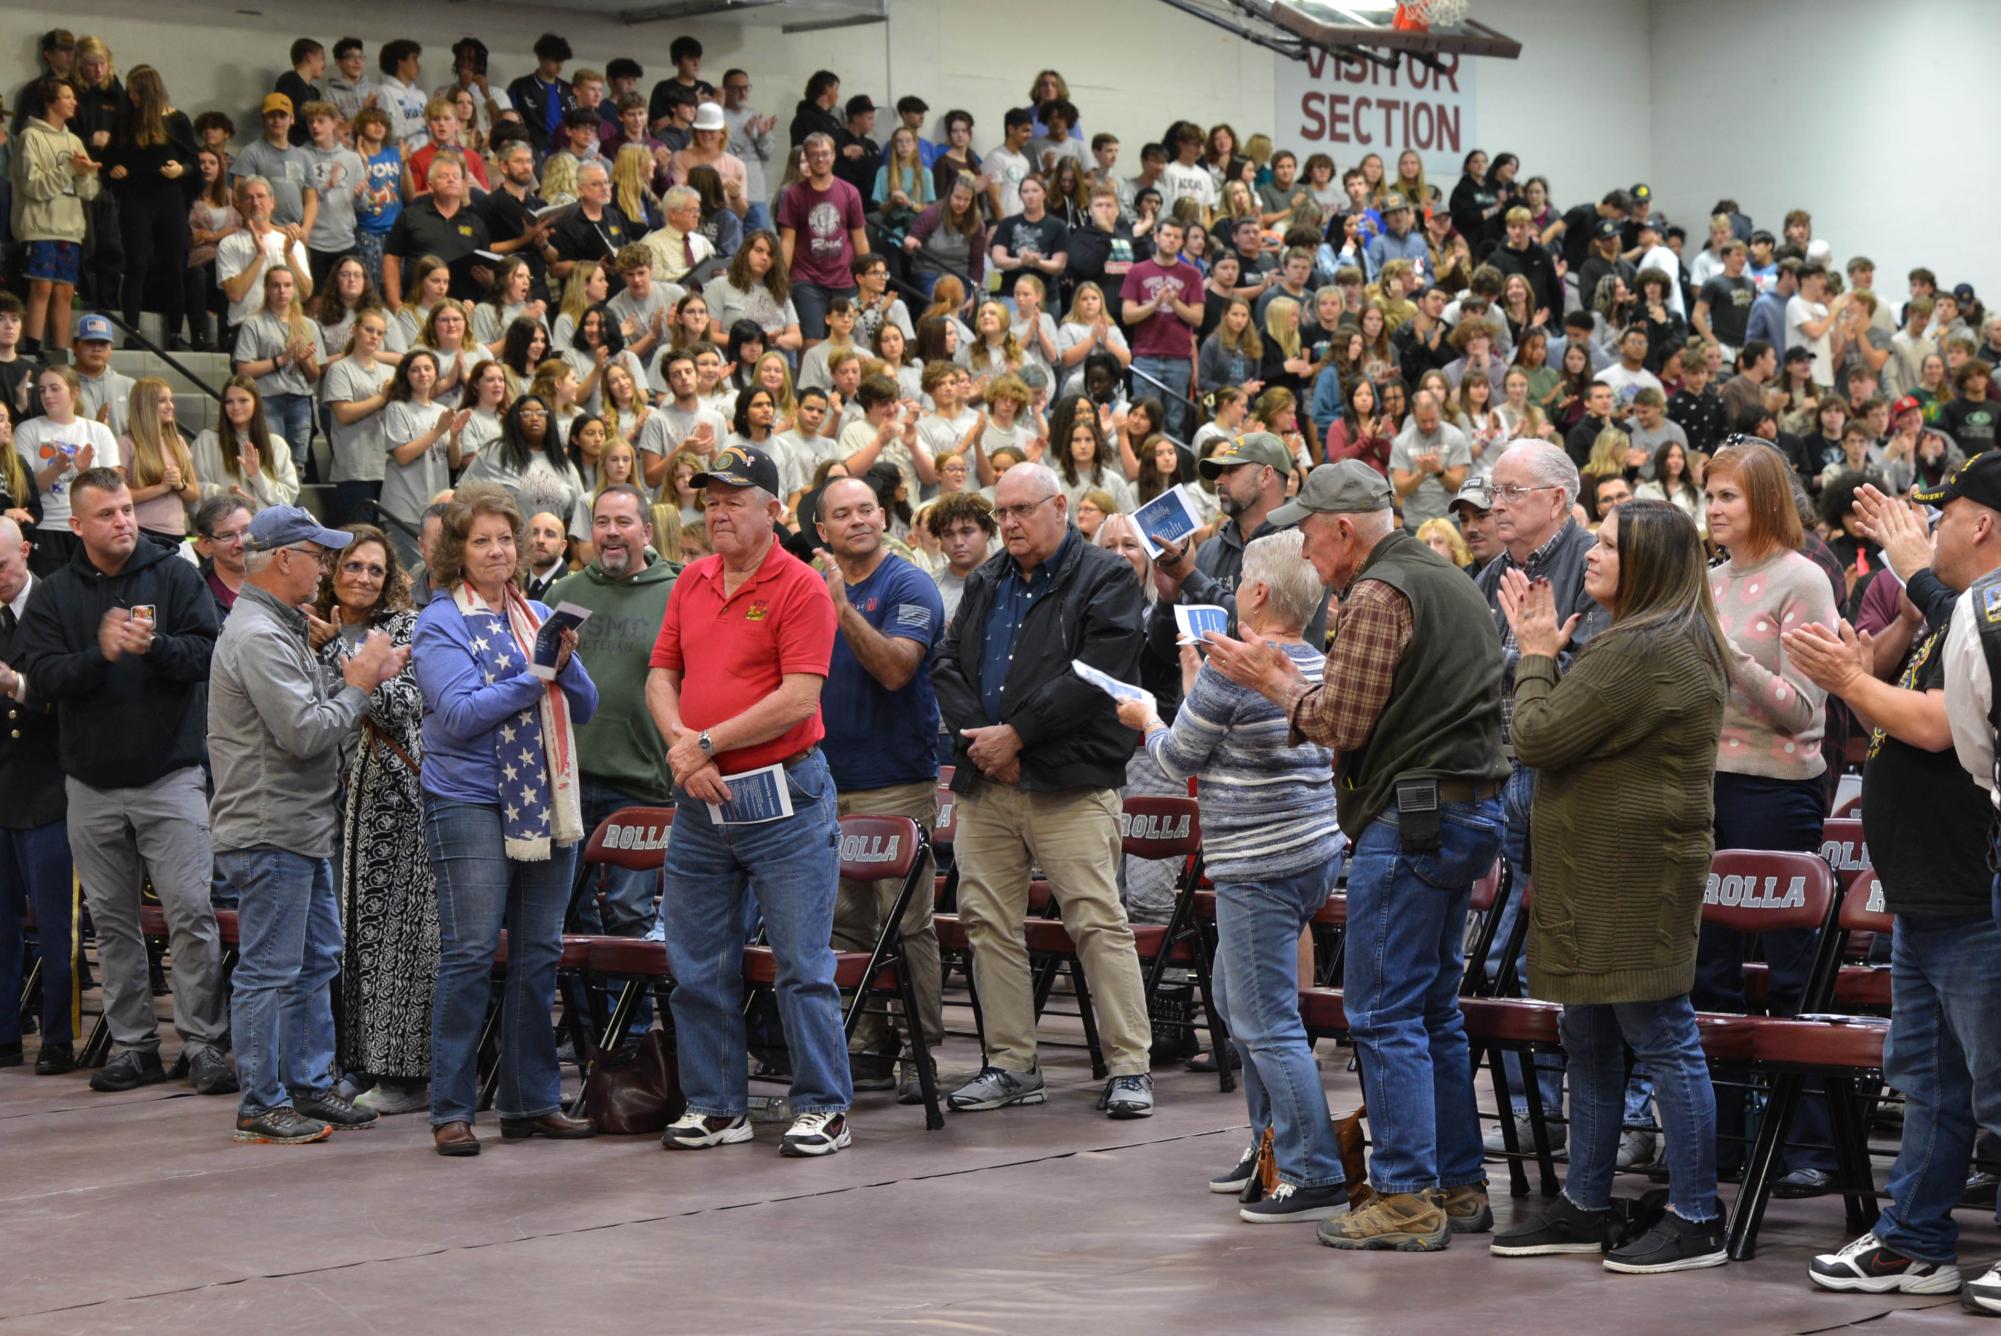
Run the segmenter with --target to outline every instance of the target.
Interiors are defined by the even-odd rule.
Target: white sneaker
[[[1616,1169],[1623,1171],[1639,1168],[1652,1163],[1655,1157],[1657,1146],[1655,1134],[1647,1129],[1623,1131],[1616,1159]]]
[[[1133,1119],[1152,1116],[1155,1102],[1151,1074],[1143,1074],[1110,1077],[1101,1105],[1111,1119]]]
[[[666,1149],[702,1149],[750,1141],[753,1135],[748,1116],[706,1116],[690,1111],[668,1126],[662,1133],[662,1146]]]
[[[852,1139],[845,1113],[841,1111],[822,1111],[800,1114],[782,1138],[781,1153],[789,1157],[812,1157],[832,1154],[851,1146]]]
[[[1930,1263],[1911,1258],[1884,1244],[1873,1232],[1864,1234],[1833,1253],[1815,1256],[1809,1265],[1810,1279],[1820,1287],[1841,1292],[1943,1294],[1960,1290],[1962,1278],[1957,1265]]]
[[[1981,1275],[1966,1281],[1961,1292],[1962,1305],[1967,1311],[1984,1315],[2001,1315],[2001,1262],[1997,1262]]]
[[[1519,1152],[1523,1154],[1534,1154],[1535,1146],[1531,1121],[1527,1113],[1517,1115],[1514,1119]],[[1499,1156],[1507,1151],[1502,1131],[1498,1127],[1484,1139],[1483,1148],[1488,1156]],[[1546,1125],[1552,1153],[1563,1149],[1567,1140],[1567,1129],[1560,1125]]]
[[[427,1109],[430,1103],[428,1084],[424,1082],[404,1083],[381,1081],[350,1101],[358,1108],[370,1109],[382,1117],[412,1113]]]

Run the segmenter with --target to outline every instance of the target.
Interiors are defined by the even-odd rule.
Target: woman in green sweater
[[[1539,774],[1531,823],[1536,862],[1527,959],[1530,994],[1564,1004],[1560,1032],[1570,1063],[1572,1154],[1565,1190],[1541,1220],[1499,1233],[1490,1247],[1499,1256],[1603,1251],[1621,1126],[1625,1047],[1629,1045],[1652,1073],[1666,1137],[1671,1209],[1644,1239],[1604,1254],[1607,1270],[1646,1273],[1719,1265],[1727,1260],[1716,1188],[1716,1110],[1691,1000],[1702,898],[1713,851],[1713,774],[1726,694],[1726,644],[1709,592],[1700,537],[1691,519],[1669,502],[1627,502],[1606,519],[1587,558],[1585,589],[1614,619],[1558,679],[1557,658],[1577,620],[1559,626],[1549,585],[1510,571],[1500,595],[1523,655],[1516,675],[1513,739],[1519,757]]]

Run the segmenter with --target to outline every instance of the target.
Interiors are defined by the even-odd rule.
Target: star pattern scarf
[[[499,793],[507,857],[524,861],[547,861],[553,845],[572,845],[582,838],[579,782],[568,700],[557,682],[548,681],[537,705],[517,712],[498,727],[494,735],[495,760],[501,779]],[[494,610],[464,582],[454,590],[454,600],[466,624],[471,652],[485,683],[491,685],[528,671],[540,622],[525,597],[510,584],[504,610]]]

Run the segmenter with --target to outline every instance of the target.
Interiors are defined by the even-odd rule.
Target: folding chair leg
[[[1484,1050],[1487,1057],[1498,1109],[1501,1132],[1510,1182],[1510,1195],[1516,1198],[1526,1197],[1530,1191],[1512,1110],[1512,1096],[1502,1055],[1498,1049],[1486,1050],[1475,1046],[1471,1057],[1476,1073]]]
[[[1531,1046],[1522,1051],[1524,1084],[1533,1141],[1540,1174],[1542,1196],[1554,1197],[1560,1189],[1557,1183],[1545,1109],[1543,1105],[1535,1060],[1535,1049]],[[1511,1120],[1504,1117],[1504,1127]]]
[[[103,1066],[108,1059],[111,1041],[107,1018],[100,1011],[89,1035],[79,1053],[78,1066],[90,1068]]]
[[[1729,1219],[1727,1253],[1733,1261],[1746,1261],[1755,1256],[1757,1234],[1776,1179],[1785,1136],[1804,1085],[1804,1077],[1783,1071],[1775,1077],[1752,1150],[1746,1162],[1744,1179]]]
[[[1078,1000],[1080,1017],[1091,1059],[1093,1078],[1102,1080],[1108,1076],[1108,1068],[1104,1058],[1087,982],[1080,961],[1073,959],[1069,963],[1069,972]]]
[[[1201,997],[1213,1055],[1217,1065],[1221,1093],[1230,1093],[1236,1088],[1237,1082],[1229,1060],[1231,1050],[1227,1030],[1215,1002],[1212,981],[1213,956],[1207,934],[1198,929],[1195,935],[1195,980]]]
[[[984,1062],[988,1052],[983,1016],[974,969],[969,958],[965,970],[968,993],[968,1002],[973,1014],[976,1034]]]
[[[1862,1120],[1860,1098],[1853,1080],[1843,1077],[1827,1077],[1824,1083],[1831,1110],[1834,1142],[1843,1184],[1848,1225],[1851,1233],[1867,1229],[1877,1216],[1878,1209],[1868,1151],[1866,1126]]]
[[[900,961],[898,971],[899,995],[901,999],[910,1039],[910,1049],[916,1068],[926,1114],[926,1130],[940,1130],[945,1126],[929,1043],[923,1032],[914,984],[905,963]]]

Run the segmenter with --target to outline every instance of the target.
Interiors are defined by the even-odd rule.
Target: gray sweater
[[[246,583],[214,647],[208,700],[208,747],[216,786],[210,814],[213,846],[217,852],[270,846],[313,859],[332,855],[338,810],[335,797],[341,743],[354,731],[368,704],[368,695],[348,684],[310,651],[304,615],[254,584]]]

